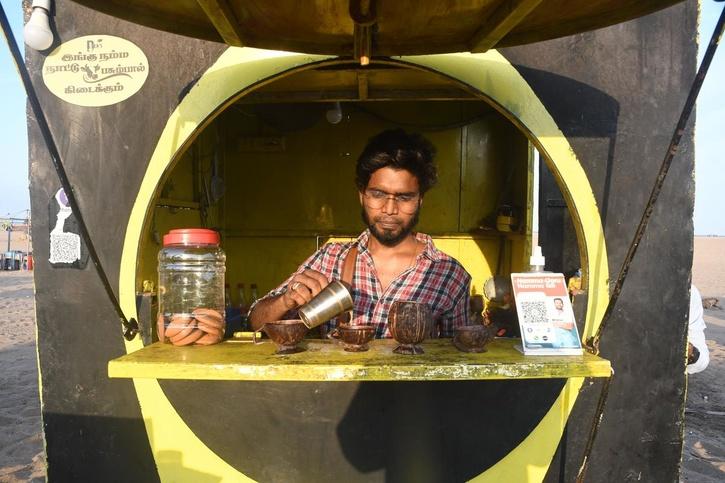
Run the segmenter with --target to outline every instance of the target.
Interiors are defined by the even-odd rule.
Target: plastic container
[[[164,248],[158,254],[158,301],[159,305],[158,328],[159,340],[181,346],[188,345],[208,345],[220,342],[223,338],[225,327],[225,253],[219,246],[220,237],[216,231],[205,229],[176,229],[169,232],[163,239]]]

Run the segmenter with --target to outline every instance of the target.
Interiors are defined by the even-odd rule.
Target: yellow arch
[[[483,54],[449,54],[399,58],[394,61],[434,71],[458,80],[478,91],[522,130],[537,147],[561,186],[576,227],[584,271],[590,293],[583,338],[592,335],[600,323],[608,295],[608,273],[606,252],[598,209],[586,175],[563,134],[529,86],[511,64],[494,50]],[[135,303],[135,277],[139,246],[145,219],[150,209],[156,189],[173,159],[215,115],[240,96],[262,84],[333,58],[328,56],[296,54],[245,48],[229,48],[204,74],[171,115],[149,163],[132,210],[125,236],[119,280],[119,292],[122,308],[128,317],[137,317]],[[186,460],[167,462],[156,458],[161,480],[181,480],[199,472],[210,474],[228,481],[251,481],[206,446],[183,421],[154,379],[133,379],[154,456],[166,451],[179,451],[182,441]],[[573,378],[568,381],[551,409],[527,438],[502,460],[475,479],[482,481],[541,481],[546,473],[582,383],[583,378]],[[138,338],[125,344],[128,353],[143,348],[142,343]]]

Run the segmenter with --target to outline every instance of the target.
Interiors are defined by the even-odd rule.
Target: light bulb
[[[338,124],[342,119],[342,114],[340,102],[335,102],[334,107],[326,111],[326,117],[327,121],[331,124]]]
[[[50,0],[33,0],[32,12],[29,20],[24,28],[24,36],[25,44],[29,47],[36,50],[41,51],[48,49],[53,43],[54,37],[49,25],[49,20]]]

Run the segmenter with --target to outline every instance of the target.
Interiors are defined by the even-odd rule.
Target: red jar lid
[[[205,229],[174,229],[163,237],[163,246],[178,245],[219,245],[220,241],[219,233],[213,230]]]

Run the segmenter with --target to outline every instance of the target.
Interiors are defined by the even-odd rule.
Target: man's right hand
[[[287,310],[291,310],[306,304],[328,285],[329,281],[326,276],[319,272],[314,270],[308,269],[292,278],[289,283],[286,291],[282,296],[282,301]]]

